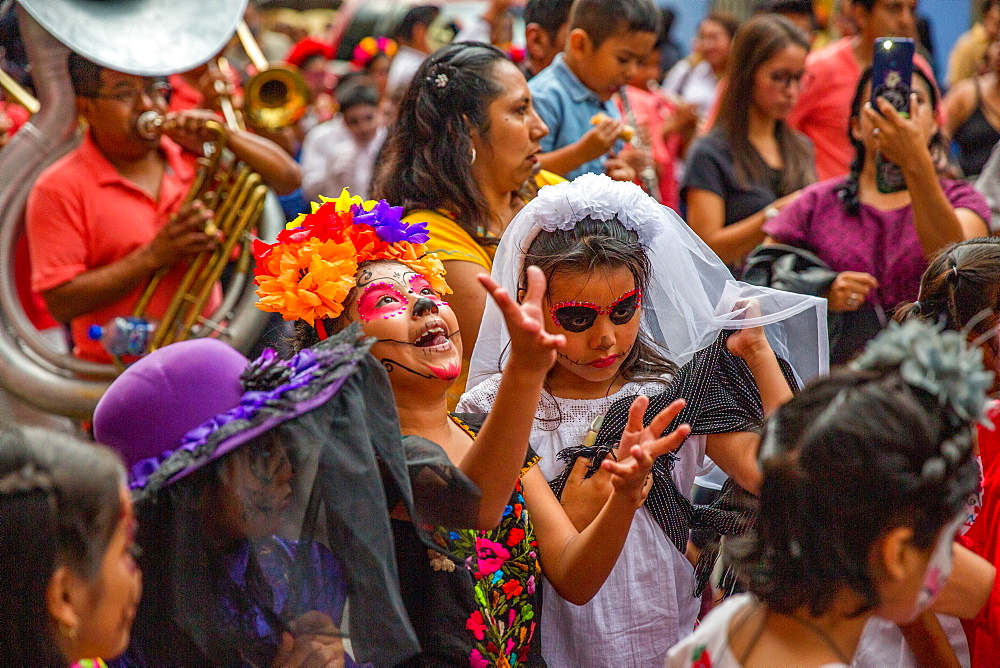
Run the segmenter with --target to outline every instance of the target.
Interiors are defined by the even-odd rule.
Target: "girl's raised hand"
[[[642,505],[650,486],[647,479],[656,458],[676,450],[691,433],[691,425],[684,424],[668,434],[661,435],[686,404],[685,399],[677,399],[655,416],[648,426],[643,427],[643,416],[650,402],[646,396],[638,396],[630,407],[628,421],[618,448],[618,461],[605,457],[600,468],[612,474],[612,483],[616,494],[630,498],[636,508]]]
[[[530,266],[527,271],[527,289],[522,301],[519,305],[511,295],[488,275],[479,273],[478,278],[481,284],[485,287],[499,307],[504,318],[511,340],[510,356],[507,368],[546,374],[555,362],[558,350],[565,346],[565,338],[562,334],[554,335],[546,332],[543,323],[544,311],[542,305],[546,287],[545,275],[538,267]]]
[[[730,353],[746,361],[750,361],[753,356],[763,353],[770,353],[771,349],[762,325],[755,327],[747,327],[738,329],[728,337],[726,344]],[[761,316],[761,310],[759,302],[754,299],[737,300],[734,311],[742,310],[740,320],[752,320]]]

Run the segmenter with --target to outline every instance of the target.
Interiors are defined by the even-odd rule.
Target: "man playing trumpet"
[[[205,123],[218,119],[212,112],[203,110],[167,113],[169,86],[161,80],[118,72],[95,64],[73,52],[68,61],[78,112],[88,125],[82,144],[43,172],[30,193],[26,215],[27,233],[32,264],[32,289],[41,294],[54,318],[71,326],[75,355],[98,363],[112,360],[99,343],[86,337],[90,325],[104,325],[114,317],[130,314],[151,277],[163,268],[169,267],[147,309],[155,319],[165,311],[186,269],[185,258],[215,246],[219,239],[205,231],[213,215],[198,201],[181,206],[196,176],[196,161],[209,134]],[[229,130],[227,147],[279,195],[298,188],[302,177],[294,160],[271,141],[242,131]],[[146,138],[137,130],[137,117],[149,110],[165,115],[160,135]],[[222,291],[217,287],[203,310],[208,314],[219,305]]]

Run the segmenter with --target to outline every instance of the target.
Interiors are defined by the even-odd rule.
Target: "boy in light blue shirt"
[[[544,70],[529,81],[535,109],[551,131],[541,140],[542,152],[540,159],[543,168],[571,179],[585,173],[606,173],[614,179],[632,181],[636,170],[620,157],[604,157],[613,150],[615,155],[625,146],[619,137],[624,125],[611,97],[634,77],[641,59],[653,49],[660,30],[660,13],[652,0],[576,0],[571,13],[565,50]],[[601,112],[608,117],[594,125],[590,120]]]

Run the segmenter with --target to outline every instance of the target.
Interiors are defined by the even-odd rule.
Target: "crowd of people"
[[[413,5],[388,32],[358,39],[346,63],[328,37],[264,24],[252,2],[244,18],[271,61],[282,60],[304,80],[285,123],[261,124],[248,93],[260,65],[232,43],[199,67],[167,77],[136,76],[70,51],[66,71],[81,121],[81,143],[38,175],[27,200],[15,274],[22,307],[35,326],[84,361],[119,364],[120,373],[73,436],[0,421],[0,646],[16,665],[474,666],[992,666],[1000,655],[1000,485],[998,481],[1000,357],[1000,101],[1000,1],[981,2],[981,19],[957,42],[941,81],[921,36],[918,0],[840,0],[824,34],[810,0],[763,0],[742,20],[718,10],[703,16],[687,57],[671,32],[676,13],[647,0],[526,0],[517,37],[511,0],[490,0],[473,20],[444,26],[439,5]],[[125,357],[95,334],[142,303],[152,325],[167,313],[196,255],[222,246],[234,265],[252,261],[258,308],[273,319],[248,356],[212,335]],[[230,253],[210,197],[188,197],[217,155],[254,173],[279,199],[287,227]],[[917,44],[906,114],[878,95],[875,44],[879,38],[910,38]],[[31,115],[11,99],[0,101],[0,151]],[[202,316],[216,312],[232,280],[223,273],[207,285]],[[890,169],[901,187],[884,187]]]

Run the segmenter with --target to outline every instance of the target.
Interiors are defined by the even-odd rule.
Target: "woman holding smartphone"
[[[870,104],[872,68],[862,74],[853,100],[850,121],[850,138],[856,152],[850,175],[817,183],[804,189],[798,199],[765,224],[766,244],[784,244],[813,253],[810,280],[792,280],[780,287],[828,298],[830,312],[842,314],[831,325],[831,364],[849,361],[885,324],[887,312],[903,301],[915,301],[923,271],[940,249],[956,241],[986,235],[989,210],[985,199],[968,184],[945,177],[947,163],[945,142],[936,119],[940,99],[936,88],[918,68],[913,71],[909,118],[900,115],[886,99],[876,98],[877,110]],[[899,166],[905,188],[887,194],[878,189],[878,155]]]

